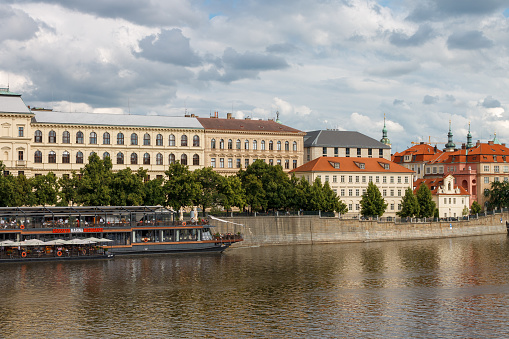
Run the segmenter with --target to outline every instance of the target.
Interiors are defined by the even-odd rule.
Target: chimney
[[[481,144],[480,140],[477,140],[476,145],[476,147],[479,147]]]
[[[232,119],[232,113],[227,113],[227,119]]]
[[[490,140],[489,142],[488,140],[488,145],[493,145],[494,143],[494,141]]]
[[[194,118],[196,117],[195,114],[191,114],[191,117]]]
[[[246,117],[245,120],[251,120],[251,118],[250,117]]]

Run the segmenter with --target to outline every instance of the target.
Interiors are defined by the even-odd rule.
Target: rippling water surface
[[[84,338],[93,337],[153,337],[266,338],[385,337],[406,338],[453,337],[464,338],[509,337],[509,243],[506,235],[402,242],[288,246],[231,249],[224,254],[182,255],[164,255],[141,257],[119,257],[108,261],[13,264],[0,265],[0,336],[5,338],[38,337]]]

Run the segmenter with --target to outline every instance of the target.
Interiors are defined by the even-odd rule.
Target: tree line
[[[28,178],[23,175],[16,176],[10,175],[0,176],[0,206],[65,206],[72,205],[95,206],[122,206],[159,205],[171,207],[176,210],[186,206],[200,206],[203,210],[220,207],[230,211],[234,207],[249,211],[286,210],[319,210],[327,212],[338,212],[342,214],[347,213],[347,207],[330,187],[327,181],[323,185],[318,178],[311,185],[304,178],[298,179],[294,176],[290,177],[283,171],[281,166],[272,166],[260,160],[255,161],[245,169],[240,169],[236,175],[224,177],[217,173],[210,167],[190,171],[188,167],[177,162],[168,166],[164,177],[146,181],[147,170],[141,169],[134,171],[128,168],[116,172],[112,172],[112,163],[110,158],[100,159],[97,154],[91,154],[87,164],[78,171],[58,178],[53,172]],[[0,163],[2,173],[6,166]]]

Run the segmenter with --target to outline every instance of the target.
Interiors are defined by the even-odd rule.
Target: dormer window
[[[390,169],[390,165],[387,163],[382,162],[378,162],[380,166],[386,170],[389,170]]]
[[[359,169],[365,169],[365,163],[355,162],[354,162],[357,167],[358,165]]]
[[[340,163],[336,162],[331,162],[331,161],[329,162],[332,167],[336,169],[339,169],[340,167]]]

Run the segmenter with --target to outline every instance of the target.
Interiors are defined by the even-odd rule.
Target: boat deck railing
[[[42,246],[38,248],[28,248],[22,247],[18,249],[17,247],[5,247],[0,249],[0,260],[5,259],[12,259],[49,258],[60,257],[64,258],[69,257],[84,257],[82,258],[105,255],[105,250],[101,247],[75,247],[77,246],[69,247],[48,247]]]

